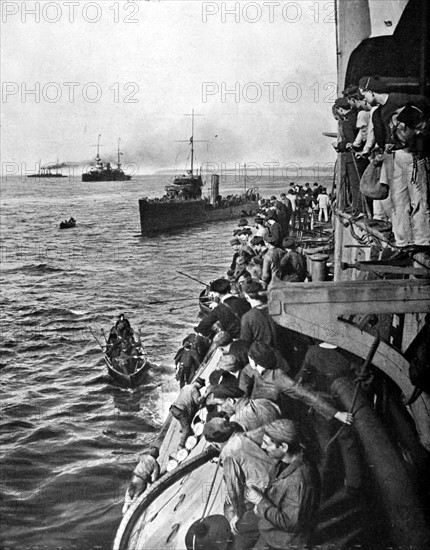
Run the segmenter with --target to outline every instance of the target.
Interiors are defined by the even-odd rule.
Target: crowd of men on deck
[[[339,137],[335,148],[341,155],[341,179],[339,183],[337,206],[357,218],[361,217],[371,220],[371,225],[388,234],[387,240],[403,251],[425,254],[426,263],[430,264],[428,249],[430,245],[429,173],[430,149],[430,100],[425,96],[403,93],[391,93],[385,80],[377,76],[362,77],[356,84],[348,86],[334,104],[332,113],[339,124]]]
[[[299,360],[292,360],[285,351],[285,341],[290,337],[289,345],[294,346],[292,333],[286,334],[274,322],[268,312],[266,285],[276,276],[293,281],[304,281],[307,275],[302,262],[297,260],[294,239],[289,238],[282,200],[272,197],[263,208],[252,229],[245,219],[241,219],[231,242],[234,252],[228,276],[212,281],[207,289],[213,305],[194,329],[195,334],[186,338],[175,359],[180,375],[181,389],[169,412],[179,422],[181,433],[178,451],[192,448],[195,443],[193,418],[205,418],[202,434],[206,441],[218,449],[226,490],[223,516],[208,516],[192,525],[185,540],[187,548],[247,550],[253,548],[264,549],[307,548],[312,539],[321,499],[355,499],[360,492],[362,477],[360,452],[352,425],[353,415],[343,410],[332,386],[338,378],[356,376],[350,359],[334,346],[324,343],[309,342]],[[157,450],[150,448],[136,470],[129,490],[136,495],[159,475],[156,463]],[[206,379],[195,376],[205,349],[201,341],[212,341],[212,348],[221,348],[218,364]],[[325,449],[334,443],[339,448],[343,461],[344,484],[340,495],[333,483],[333,469],[338,470]]]

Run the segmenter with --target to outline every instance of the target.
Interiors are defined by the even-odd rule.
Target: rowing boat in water
[[[68,220],[67,220],[60,222],[60,229],[64,229],[77,227],[76,226],[76,221],[73,217]]]
[[[127,374],[119,370],[114,361],[112,362],[110,358],[105,354],[104,358],[110,375],[115,381],[124,386],[132,389],[140,386],[143,382],[150,365],[144,353],[143,349],[141,349],[141,355],[137,359],[137,363],[134,372]]]
[[[130,388],[135,388],[142,384],[146,375],[146,371],[150,366],[145,349],[141,341],[140,334],[133,330],[128,320],[121,313],[116,323],[111,329],[107,340],[103,331],[102,331],[106,344],[103,345],[93,330],[89,327],[90,331],[102,350],[109,374],[114,380],[123,386]]]

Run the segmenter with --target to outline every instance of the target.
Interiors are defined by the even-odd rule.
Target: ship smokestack
[[[212,174],[211,177],[211,186],[210,203],[215,206],[217,201],[217,197],[219,196],[219,175],[217,174]]]

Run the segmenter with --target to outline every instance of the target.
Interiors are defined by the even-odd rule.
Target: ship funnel
[[[210,199],[210,203],[215,206],[217,202],[217,198],[219,195],[219,175],[217,174],[212,174],[211,177],[211,186]]]

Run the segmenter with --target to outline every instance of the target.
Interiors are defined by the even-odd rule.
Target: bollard
[[[325,254],[311,254],[308,256],[310,267],[310,271],[312,282],[321,281],[325,281],[327,272],[327,260],[329,259],[329,255]]]

